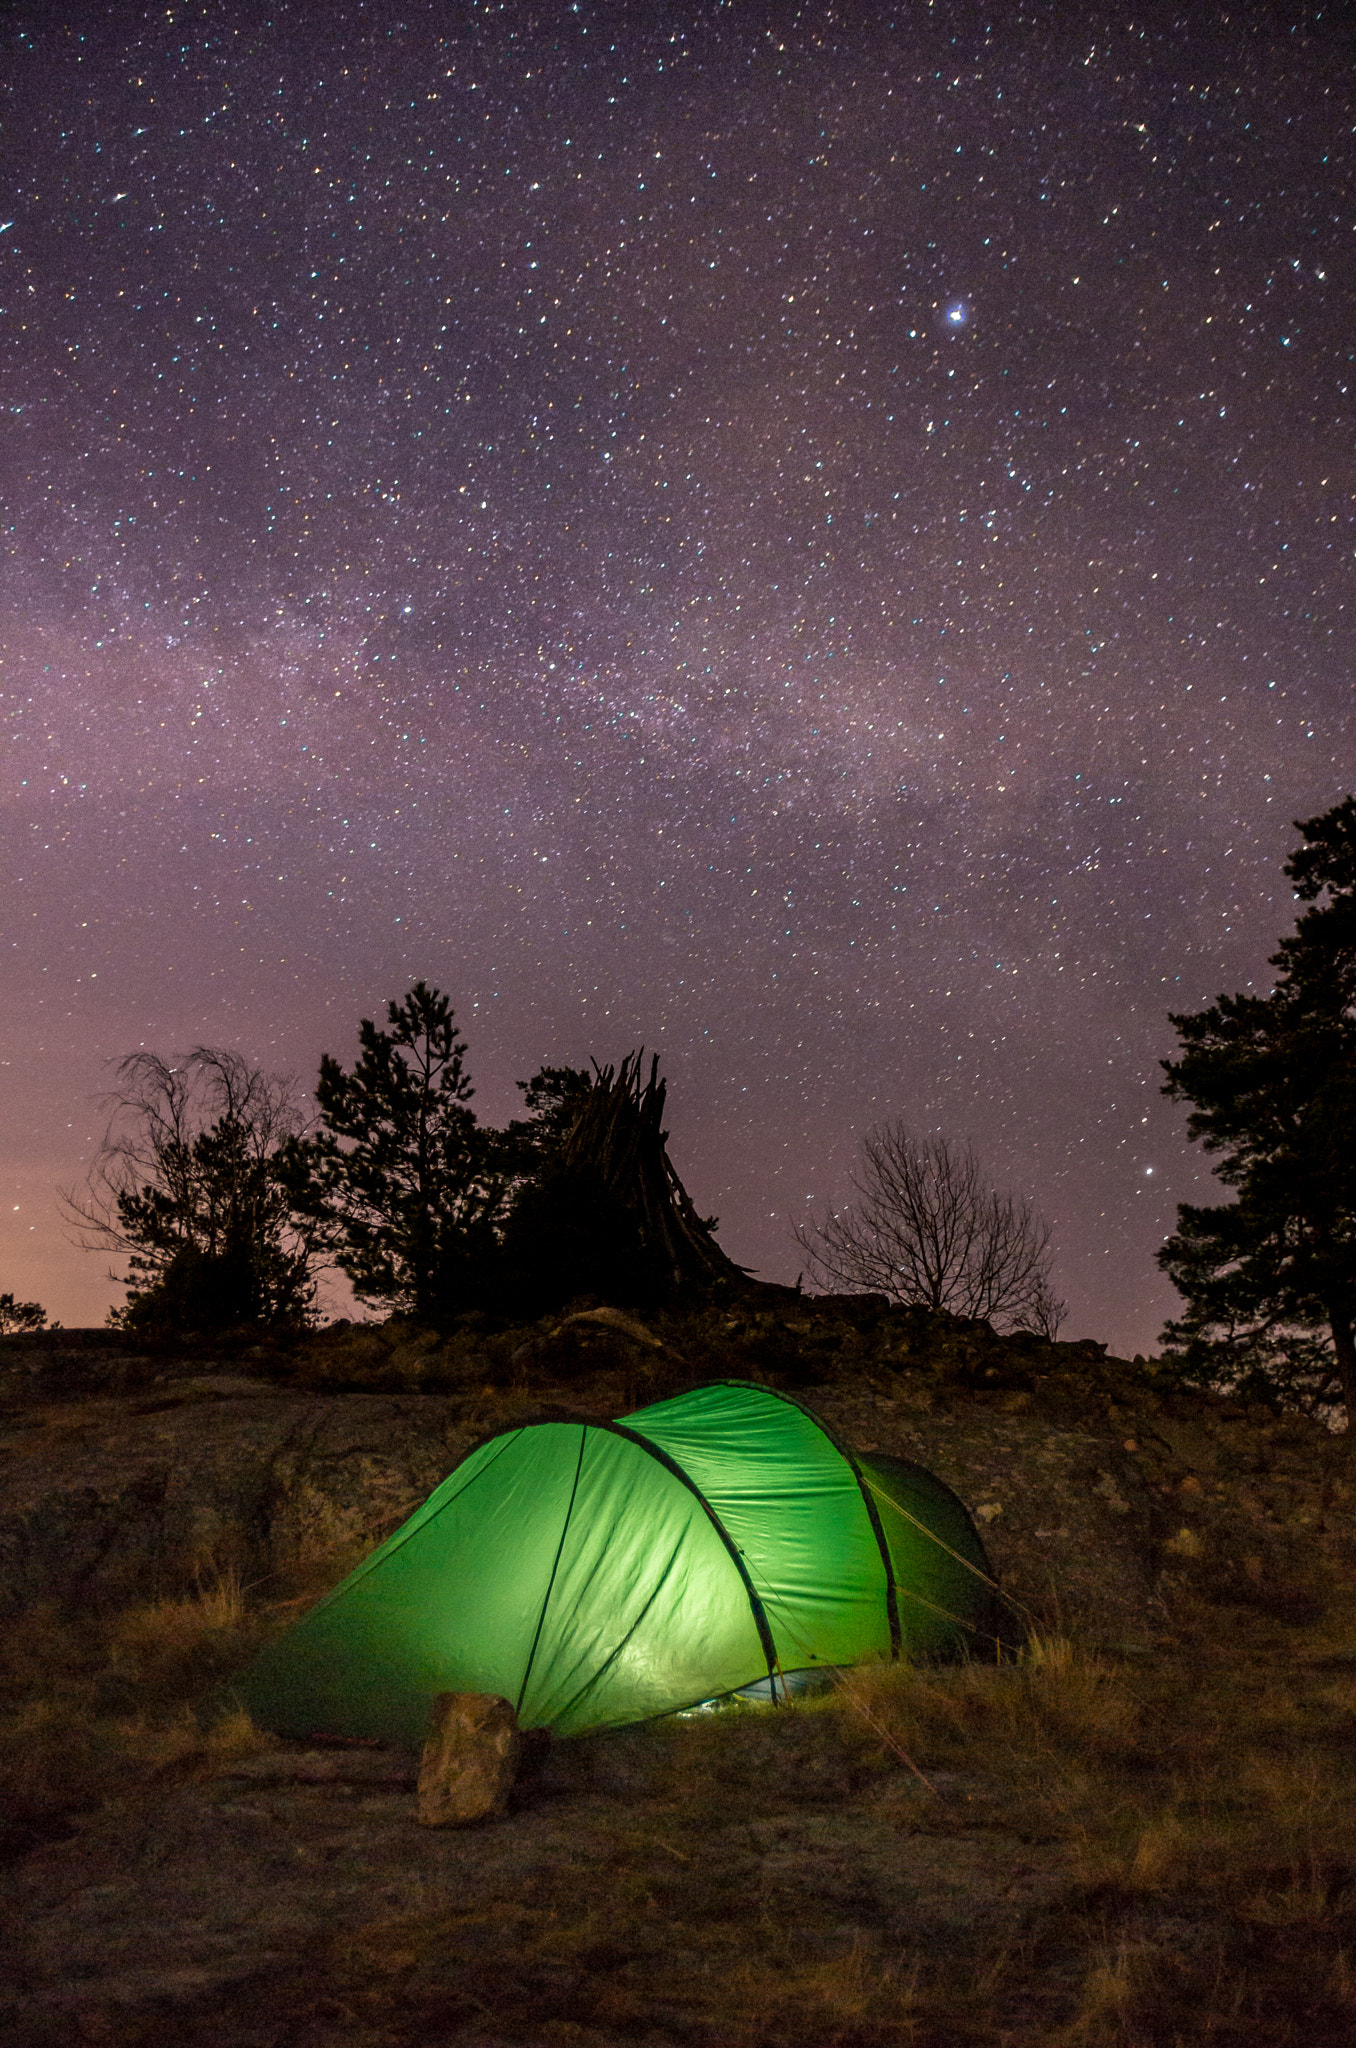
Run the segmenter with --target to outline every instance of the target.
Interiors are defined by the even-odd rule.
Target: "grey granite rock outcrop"
[[[261,1581],[299,1556],[380,1540],[420,1503],[460,1457],[468,1441],[463,1404],[435,1396],[299,1394],[237,1376],[208,1374],[131,1393],[10,1409],[0,1426],[0,1614],[47,1602],[142,1600],[182,1588],[203,1574],[236,1569],[246,1581]]]

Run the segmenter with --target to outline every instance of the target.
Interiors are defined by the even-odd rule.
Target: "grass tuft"
[[[1144,1978],[1145,1955],[1123,1941],[1113,1950],[1095,1949],[1081,1987],[1075,2011],[1054,2038],[1060,2048],[1109,2048],[1112,2043],[1138,2043],[1143,2038],[1133,2023],[1133,2007],[1138,1989]]]
[[[157,1780],[201,1775],[264,1741],[240,1713],[214,1718],[201,1704],[212,1687],[246,1658],[273,1622],[251,1610],[237,1576],[226,1573],[205,1575],[191,1593],[103,1613],[35,1609],[15,1620],[0,1642],[0,1861],[64,1831],[72,1817]]]

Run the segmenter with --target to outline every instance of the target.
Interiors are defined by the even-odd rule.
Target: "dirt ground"
[[[391,1751],[304,1749],[251,1735],[213,1747],[201,1721],[209,1688],[324,1584],[324,1561],[380,1539],[412,1510],[472,1440],[523,1410],[522,1350],[457,1354],[349,1336],[342,1384],[328,1353],[304,1385],[255,1360],[76,1358],[64,1381],[14,1346],[0,1400],[0,1563],[8,1596],[0,1773],[8,1853],[0,2031],[19,2048],[93,2041],[143,2048],[622,2048],[765,2048],[805,2040],[844,2048],[1197,2042],[1316,2048],[1356,2041],[1356,1500],[1342,1448],[1311,1423],[1155,1391],[1127,1369],[1054,1346],[1036,1369],[962,1333],[941,1365],[909,1353],[908,1331],[887,1319],[820,1332],[751,1325],[682,1370],[779,1375],[850,1443],[919,1459],[961,1493],[1033,1638],[1017,1664],[846,1675],[846,1690],[793,1707],[724,1709],[554,1746],[537,1758],[506,1821],[452,1833],[414,1821],[415,1757]],[[604,1415],[655,1385],[655,1351],[606,1337],[555,1397]],[[537,1369],[567,1342],[547,1332],[528,1361]]]

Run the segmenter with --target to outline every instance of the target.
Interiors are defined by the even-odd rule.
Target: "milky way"
[[[655,1048],[670,1082],[671,1153],[733,1257],[794,1280],[793,1222],[845,1191],[862,1132],[887,1115],[974,1141],[995,1180],[1029,1193],[1052,1220],[1072,1333],[1147,1350],[1174,1298],[1152,1260],[1181,1199],[1209,1199],[1209,1169],[1158,1092],[1172,1011],[1269,977],[1265,962],[1294,913],[1281,869],[1293,828],[1356,785],[1353,667],[1353,39],[1332,9],[1007,9],[718,6],[207,5],[7,15],[0,302],[5,549],[0,620],[0,1284],[71,1322],[96,1321],[120,1292],[64,1238],[53,1194],[88,1164],[112,1057],[218,1043],[305,1077],[418,976],[449,991],[468,1039],[479,1110],[497,1122],[537,1064]]]

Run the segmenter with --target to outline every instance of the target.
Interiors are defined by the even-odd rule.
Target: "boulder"
[[[170,1596],[227,1571],[264,1588],[299,1561],[371,1548],[402,1523],[455,1465],[475,1436],[461,1405],[449,1397],[352,1393],[318,1394],[216,1374],[161,1381],[134,1394],[52,1401],[0,1402],[0,1620],[36,1605],[116,1605]]]
[[[521,1743],[515,1710],[507,1700],[490,1694],[443,1692],[435,1697],[429,1736],[424,1747],[417,1789],[417,1820],[425,1826],[459,1826],[504,1815],[516,1776]]]

